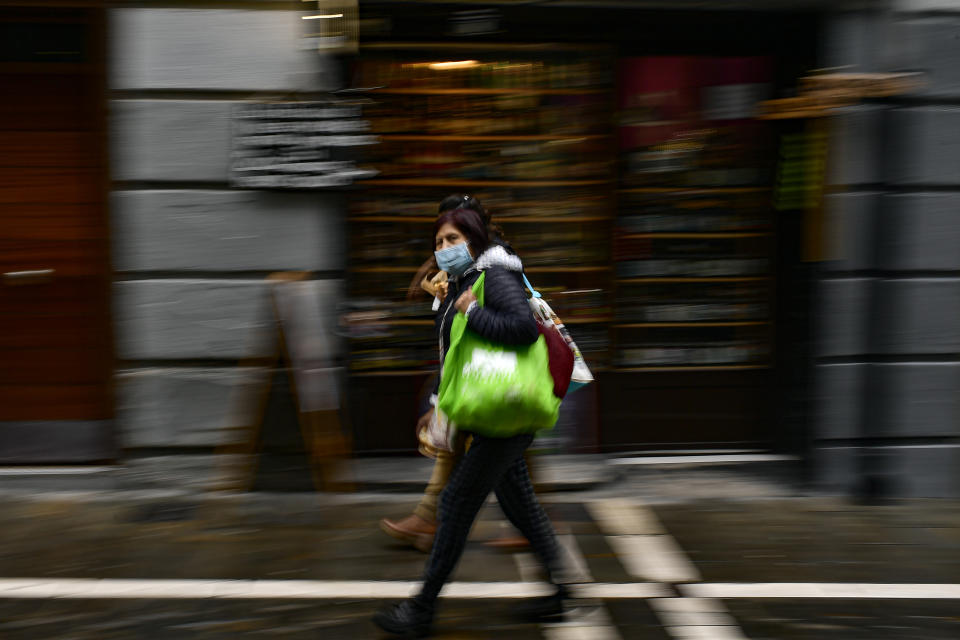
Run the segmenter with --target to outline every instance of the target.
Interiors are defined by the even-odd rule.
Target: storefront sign
[[[246,103],[238,106],[234,113],[234,144],[230,176],[233,186],[244,188],[277,188],[310,189],[348,186],[356,180],[377,175],[377,171],[357,167],[358,149],[377,143],[377,137],[369,134],[370,123],[362,118],[361,106],[355,104],[335,102],[276,102],[272,103]]]

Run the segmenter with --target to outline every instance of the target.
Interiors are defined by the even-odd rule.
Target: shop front
[[[803,364],[805,339],[800,210],[777,204],[781,143],[796,131],[756,119],[758,102],[781,95],[816,64],[817,18],[813,13],[661,11],[490,6],[469,11],[436,5],[361,4],[360,47],[350,72],[350,86],[366,97],[365,112],[379,141],[366,162],[381,173],[352,194],[349,221],[348,307],[343,325],[349,338],[350,419],[358,452],[413,450],[413,427],[430,374],[437,366],[429,299],[410,280],[431,251],[430,234],[440,200],[454,192],[479,197],[523,260],[529,277],[567,324],[596,375],[597,383],[568,397],[558,428],[543,447],[565,451],[715,448],[779,448],[794,437],[779,402],[806,383],[791,373]]]

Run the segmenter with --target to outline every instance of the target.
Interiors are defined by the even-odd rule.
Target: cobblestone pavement
[[[480,544],[505,530],[495,502],[486,506],[438,613],[437,638],[464,639],[667,639],[686,638],[774,640],[890,639],[957,640],[960,632],[960,502],[914,501],[867,507],[829,498],[774,498],[759,500],[700,500],[655,504],[632,498],[571,493],[543,496],[571,562],[583,582],[575,608],[561,626],[518,623],[513,612],[519,599],[543,592],[536,563],[528,554],[504,554]],[[111,497],[56,494],[38,498],[3,498],[0,534],[0,639],[286,638],[359,639],[382,637],[368,620],[374,609],[414,589],[425,556],[392,543],[376,526],[380,516],[405,516],[415,503],[413,495],[263,496],[254,501],[196,496]]]

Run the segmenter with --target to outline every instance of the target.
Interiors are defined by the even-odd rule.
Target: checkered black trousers
[[[524,434],[506,438],[494,438],[475,435],[469,449],[454,470],[440,497],[438,527],[431,553],[426,565],[422,590],[417,600],[432,605],[463,552],[470,529],[479,511],[490,492],[494,491],[504,513],[510,521],[529,541],[538,558],[544,565],[551,579],[555,581],[560,571],[560,552],[553,528],[535,494],[523,453],[533,440],[533,435]]]

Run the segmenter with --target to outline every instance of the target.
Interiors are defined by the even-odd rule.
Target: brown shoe
[[[395,521],[385,518],[380,521],[380,527],[387,534],[394,538],[414,546],[419,550],[426,552],[430,550],[436,530],[436,524],[414,514],[399,521]]]
[[[500,537],[491,539],[485,542],[485,546],[496,549],[508,552],[521,551],[528,549],[530,545],[529,541],[522,535],[505,535]]]

